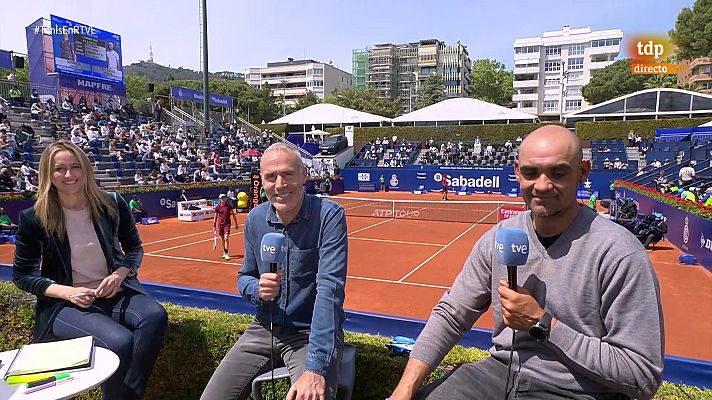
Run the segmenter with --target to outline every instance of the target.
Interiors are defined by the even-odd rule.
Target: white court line
[[[199,235],[212,232],[212,230],[208,230],[210,231],[206,231],[194,233],[186,235],[173,237],[165,239],[155,241],[146,243],[143,243],[143,246],[150,245],[163,242],[174,240],[178,239],[192,236]]]
[[[352,232],[348,234],[350,236],[354,234],[365,230],[371,228],[388,222],[393,220],[393,218],[391,218],[368,226],[357,230]]]
[[[373,278],[353,276],[348,275],[347,278],[359,280],[374,281],[374,282],[389,283],[402,285],[406,285],[424,287],[442,289],[446,290],[451,288],[450,287],[437,285],[425,284],[410,282],[403,282],[392,280]]]
[[[426,243],[417,242],[403,241],[394,240],[378,239],[369,238],[353,237],[348,237],[351,239],[358,240],[373,241],[387,243],[408,244],[428,246],[441,247],[445,246],[444,244]]]
[[[173,249],[185,247],[204,242],[212,241],[213,239],[211,236],[210,238],[198,241],[188,243],[171,247],[155,250],[144,254],[147,255],[153,255],[156,253],[162,252]],[[230,235],[231,237],[243,234],[243,232],[237,232],[235,233]]]
[[[491,212],[470,227],[451,241],[446,245],[432,255],[399,280],[399,282],[402,282],[410,276],[436,256],[442,252],[446,249],[456,241],[494,213],[500,211],[497,209]]]
[[[233,263],[225,261],[216,261],[210,260],[198,259],[183,257],[172,256],[156,254],[151,254],[147,253],[146,256],[158,257],[165,258],[181,260],[190,261],[201,262],[221,264],[228,265],[233,265],[240,266],[243,264],[241,263]]]

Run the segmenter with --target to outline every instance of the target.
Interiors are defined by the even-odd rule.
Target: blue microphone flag
[[[526,264],[529,251],[529,245],[527,233],[523,230],[519,228],[500,227],[497,232],[495,240],[495,253],[498,262],[504,265],[511,266],[517,266]]]
[[[269,263],[279,263],[283,262],[286,256],[287,246],[286,238],[283,234],[275,232],[269,232],[264,235],[262,239],[260,248],[262,261]]]

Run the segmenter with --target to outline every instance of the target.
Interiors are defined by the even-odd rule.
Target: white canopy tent
[[[322,129],[327,125],[336,125],[343,126],[347,125],[362,126],[362,124],[377,124],[381,125],[385,122],[390,123],[391,119],[381,116],[358,111],[332,104],[323,103],[314,105],[292,113],[269,123],[276,124],[301,125],[304,127],[304,132],[308,132],[306,127],[313,125]]]
[[[393,123],[423,123],[434,122],[436,127],[441,122],[448,122],[451,124],[455,122],[459,125],[463,122],[470,124],[475,121],[480,122],[483,124],[487,121],[526,122],[537,122],[538,116],[525,113],[483,101],[471,98],[451,98],[393,119]]]

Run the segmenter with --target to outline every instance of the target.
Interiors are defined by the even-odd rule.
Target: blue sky
[[[520,1],[506,0],[484,1],[446,0],[434,1],[374,0],[290,0],[208,0],[208,11],[210,71],[229,70],[243,73],[245,68],[265,66],[267,62],[306,57],[325,62],[331,61],[340,68],[351,72],[351,50],[385,42],[399,43],[435,38],[451,43],[458,40],[467,46],[472,59],[493,58],[503,62],[511,69],[513,62],[512,42],[517,38],[539,36],[543,31],[560,30],[565,23],[574,28],[590,26],[594,30],[622,28],[625,36],[649,33],[667,33],[674,25],[678,13],[685,7],[692,7],[694,0],[578,0]],[[0,49],[26,53],[24,28],[38,18],[53,14],[120,34],[122,38],[124,65],[148,58],[149,40],[153,45],[155,61],[160,64],[193,69],[199,69],[200,57],[199,0],[153,1],[149,0],[124,0],[112,3],[82,0],[33,0],[13,3],[0,24]]]

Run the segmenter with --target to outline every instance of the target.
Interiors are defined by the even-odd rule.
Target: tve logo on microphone
[[[279,263],[283,262],[286,256],[287,250],[286,238],[283,234],[275,232],[269,232],[264,235],[260,244],[261,254],[261,258],[263,262],[274,263]]]
[[[523,265],[527,262],[529,247],[528,238],[526,233],[523,229],[516,228],[500,227],[496,235],[495,242],[495,250],[497,261],[502,264],[507,265]]]

